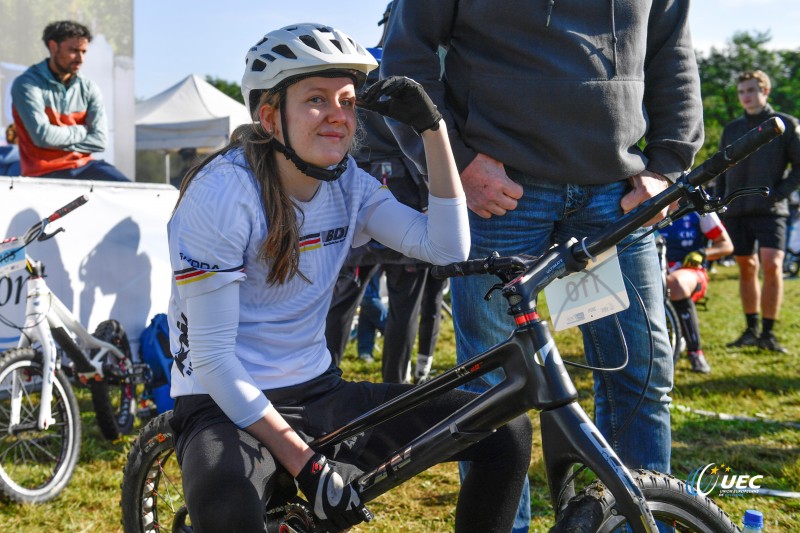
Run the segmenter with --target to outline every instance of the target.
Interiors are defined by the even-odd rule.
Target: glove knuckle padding
[[[331,471],[330,475],[326,478],[325,483],[326,502],[333,507],[338,507],[342,499],[344,488],[344,483],[341,477],[338,473]]]
[[[419,134],[428,129],[437,129],[441,115],[420,84],[409,78],[397,76],[393,76],[377,82],[366,91],[361,100],[362,107],[377,112],[386,117],[396,120],[413,127]]]
[[[333,462],[329,462],[325,457],[319,454],[315,454],[297,476],[297,480],[303,493],[311,500],[314,514],[322,520],[328,520],[338,528],[346,528],[365,520],[370,520],[372,515],[363,507],[358,493],[350,483],[345,480],[337,468],[341,469],[345,476],[352,474],[346,464],[340,466]]]

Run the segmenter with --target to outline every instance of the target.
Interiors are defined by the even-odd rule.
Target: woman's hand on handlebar
[[[628,179],[633,189],[625,195],[620,202],[620,206],[625,214],[629,212],[645,201],[656,196],[672,184],[668,178],[659,174],[646,170],[641,173]],[[667,211],[667,207],[656,216],[645,223],[644,226],[650,226],[665,218]]]
[[[361,472],[351,465],[329,461],[323,454],[315,453],[298,474],[296,480],[301,490],[308,500],[315,515],[320,519],[332,525],[338,530],[344,530],[364,521],[372,520],[372,513],[362,504],[358,491],[351,481]]]

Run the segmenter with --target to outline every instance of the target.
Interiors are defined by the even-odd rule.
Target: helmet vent
[[[254,48],[259,46],[261,45],[269,39],[267,37],[263,37],[254,47]]]
[[[320,47],[316,40],[312,36],[308,35],[299,35],[299,39],[308,46],[318,51],[321,51]]]
[[[262,71],[266,68],[267,64],[263,61],[259,59],[255,59],[252,64],[251,70],[256,72],[260,72]]]
[[[289,59],[297,59],[297,57],[292,51],[289,47],[284,44],[280,44],[280,45],[273,47],[272,50],[275,53]]]
[[[268,53],[266,53],[259,56],[266,60],[270,62],[274,62],[276,59],[274,56]]]
[[[338,40],[332,39],[330,42],[336,46],[339,50],[340,52],[344,53],[343,49],[340,42]]]

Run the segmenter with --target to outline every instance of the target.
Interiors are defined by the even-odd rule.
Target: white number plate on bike
[[[630,307],[615,247],[592,259],[583,271],[574,273],[550,283],[544,290],[553,327],[558,331],[589,322],[621,311]]]
[[[10,252],[21,245],[19,240],[0,244],[0,277],[6,276],[15,271],[25,267],[25,260],[26,258],[24,249],[12,253]]]

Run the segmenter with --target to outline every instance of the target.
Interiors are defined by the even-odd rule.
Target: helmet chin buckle
[[[315,179],[323,181],[335,181],[343,174],[347,167],[347,155],[332,169],[320,167],[307,162],[300,158],[293,149],[284,145],[273,137],[271,144],[277,151],[281,153],[296,166],[296,168],[306,175]]]

